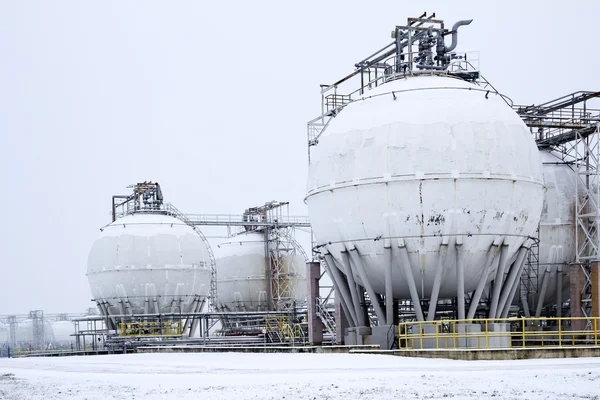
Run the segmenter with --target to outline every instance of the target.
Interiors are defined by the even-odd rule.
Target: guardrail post
[[[598,335],[597,324],[598,318],[594,318],[594,336],[595,346],[599,345],[598,344]]]
[[[485,349],[488,349],[489,347],[489,331],[488,324],[489,320],[487,318],[485,321]]]
[[[525,327],[526,321],[523,317],[522,319],[522,347],[524,348],[526,347],[525,338]]]
[[[562,347],[562,318],[560,318],[558,322],[558,331],[559,343],[559,347]]]

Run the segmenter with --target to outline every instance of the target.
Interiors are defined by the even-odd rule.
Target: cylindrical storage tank
[[[52,323],[52,327],[54,334],[54,342],[56,345],[63,346],[68,345],[75,342],[75,337],[71,335],[75,334],[75,326],[73,321],[56,321]]]
[[[210,284],[210,261],[207,248],[201,238],[192,227],[178,219],[167,215],[139,213],[126,216],[103,228],[101,233],[93,245],[89,255],[87,275],[94,300],[102,305],[103,311],[112,315],[162,313],[185,313],[198,312],[202,301],[208,296]]]
[[[546,190],[539,229],[539,269],[532,276],[532,283],[536,286],[538,299],[534,302],[538,304],[540,300],[544,308],[556,304],[558,291],[561,291],[563,303],[569,298],[569,264],[574,262],[576,257],[575,230],[576,174],[573,169],[555,154],[547,151],[540,151],[543,167],[543,173]],[[558,274],[562,275],[560,280]]]
[[[47,321],[43,321],[39,327],[35,326],[34,320],[29,319],[18,322],[15,332],[16,339],[15,342],[18,347],[25,347],[31,345],[33,346],[38,344],[44,346],[53,342],[54,340],[54,332],[51,323]],[[43,343],[40,342],[43,338]]]
[[[253,232],[246,232],[233,237],[228,241],[220,244],[216,252],[217,258],[217,286],[219,303],[221,308],[227,311],[265,311],[269,309],[268,293],[272,289],[267,272],[268,265],[266,256],[265,238],[263,233]],[[282,255],[281,264],[284,270],[280,273],[285,280],[287,289],[285,294],[297,302],[302,302],[306,300],[306,284],[305,261],[299,252],[289,252]],[[290,243],[284,247],[297,246],[297,243]]]
[[[464,292],[474,291],[483,278],[489,282],[494,278],[499,262],[488,264],[495,243],[502,244],[502,253],[507,266],[516,259],[520,248],[535,232],[539,222],[543,201],[543,185],[542,168],[538,151],[528,129],[516,113],[497,95],[465,81],[445,76],[424,75],[391,81],[365,93],[364,99],[350,103],[333,118],[311,153],[306,201],[317,244],[330,253],[343,274],[347,259],[354,281],[364,287],[368,283],[376,294],[385,294],[386,248],[391,248],[391,290],[393,298],[419,300],[431,298],[437,269],[441,264],[439,298],[456,297],[460,281],[456,266],[461,260]],[[411,296],[411,286],[418,298]]]

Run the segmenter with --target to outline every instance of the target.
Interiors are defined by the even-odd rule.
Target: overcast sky
[[[435,11],[450,27],[456,20],[474,18],[472,25],[460,29],[458,51],[480,50],[482,73],[502,92],[518,103],[542,102],[577,90],[600,90],[597,19],[600,14],[599,1],[359,1],[211,1],[0,1],[0,163],[2,224],[0,228],[0,314],[21,313],[40,308],[48,312],[81,312],[93,305],[85,273],[88,253],[100,227],[110,222],[110,195],[127,192],[126,185],[145,180],[160,181],[167,201],[187,213],[240,213],[247,207],[275,199],[291,202],[293,214],[307,214],[303,201],[307,169],[306,122],[319,114],[319,84],[330,83],[351,72],[355,63],[391,41],[390,31],[409,17]]]

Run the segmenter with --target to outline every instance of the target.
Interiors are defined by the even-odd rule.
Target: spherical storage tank
[[[462,260],[465,292],[473,291],[478,285],[494,241],[505,244],[505,258],[511,262],[515,260],[519,249],[538,227],[543,201],[543,181],[540,157],[529,131],[517,114],[498,96],[460,79],[444,76],[423,75],[388,82],[366,93],[363,100],[351,102],[332,120],[311,154],[306,201],[316,242],[326,248],[340,267],[344,265],[343,251],[355,250],[375,293],[385,294],[385,245],[392,245],[392,294],[397,299],[411,299],[403,251],[407,251],[408,265],[420,299],[430,297],[437,264],[443,265],[439,298],[455,297],[457,293],[457,260]],[[366,284],[352,261],[352,275],[360,285]],[[487,280],[492,280],[498,263],[491,265]]]
[[[89,256],[87,273],[93,298],[100,304],[104,311],[112,315],[136,313],[183,313],[199,311],[200,300],[207,298],[210,285],[210,264],[208,251],[203,241],[193,228],[180,220],[164,214],[136,213],[119,219],[104,228],[92,247]]]
[[[265,256],[265,239],[263,233],[253,232],[246,232],[233,237],[228,241],[219,245],[216,252],[217,258],[217,288],[220,307],[228,311],[267,311],[269,306],[268,293],[270,282],[267,273],[267,260]],[[286,296],[290,296],[292,301],[300,302],[306,300],[306,290],[305,261],[300,254],[291,252],[282,256],[282,264],[285,269],[284,273],[285,285],[290,290],[286,290]],[[294,242],[289,246],[298,246]]]
[[[562,302],[568,298],[569,277],[568,272],[568,264],[574,262],[576,257],[575,232],[576,173],[555,154],[551,152],[542,150],[540,154],[543,165],[543,173],[546,190],[539,229],[539,270],[532,277],[533,284],[536,286],[538,298],[535,302],[541,301],[544,307],[550,306],[556,302],[559,291],[562,295]]]

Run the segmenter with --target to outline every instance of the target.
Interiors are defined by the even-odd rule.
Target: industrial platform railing
[[[119,323],[119,336],[125,336],[181,336],[184,332],[183,324],[179,321],[148,322],[144,321],[140,322]]]
[[[598,346],[600,341],[600,318],[568,318],[522,318],[445,320],[416,322],[403,322],[398,325],[398,345],[400,349],[409,350],[436,349],[442,350],[451,349],[484,349],[507,348],[581,347]]]

